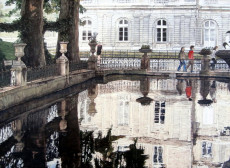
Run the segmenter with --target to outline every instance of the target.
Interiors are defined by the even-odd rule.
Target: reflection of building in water
[[[176,96],[177,93],[176,88],[176,81],[172,80],[154,79],[150,81],[150,90],[148,97],[152,98],[153,100],[151,104],[147,106],[143,106],[135,100],[143,95],[140,90],[140,81],[117,81],[111,82],[105,85],[98,85],[98,94],[95,99],[97,114],[91,118],[91,121],[86,123],[81,122],[81,128],[89,128],[98,131],[102,131],[103,135],[106,135],[108,128],[113,127],[112,131],[113,135],[125,135],[130,141],[130,143],[120,143],[118,139],[116,146],[122,148],[122,146],[129,146],[133,137],[138,137],[140,138],[138,142],[145,148],[146,154],[150,155],[147,165],[150,167],[156,167],[165,166],[175,168],[175,164],[174,159],[177,158],[181,168],[187,167],[191,167],[191,150],[189,144],[191,140],[191,102],[187,101],[185,94]],[[79,100],[78,109],[81,103]],[[178,144],[170,142],[177,142]],[[155,156],[157,159],[153,160]],[[80,112],[86,114],[86,112]],[[184,143],[186,141],[189,143]]]
[[[222,164],[228,160],[230,155],[230,127],[229,123],[230,119],[230,105],[229,101],[230,95],[227,89],[227,83],[216,82],[216,96],[217,102],[213,103],[209,106],[201,106],[197,101],[203,98],[200,93],[200,85],[194,86],[196,94],[194,96],[193,102],[186,99],[185,91],[183,90],[180,96],[176,89],[176,80],[170,79],[150,79],[150,89],[148,95],[153,101],[147,106],[143,106],[135,100],[143,95],[140,89],[140,81],[115,81],[107,84],[98,86],[98,94],[95,100],[97,113],[87,124],[82,122],[82,127],[88,128],[90,125],[92,130],[102,131],[104,136],[112,125],[112,131],[113,135],[126,135],[126,138],[119,139],[114,143],[115,149],[124,150],[133,142],[131,138],[138,137],[138,144],[145,148],[145,154],[149,154],[149,158],[145,166],[152,167],[175,167],[175,163],[178,163],[177,166],[182,168],[191,167],[192,161],[195,168],[207,168],[211,166],[216,166]],[[195,109],[195,113],[194,124],[197,128],[197,136],[193,146],[191,144],[191,126],[192,118],[191,109]],[[206,93],[204,89],[206,99],[212,99],[209,92],[209,87]],[[193,152],[194,160],[193,159],[191,152]],[[202,90],[202,95],[204,95]]]
[[[88,113],[89,108],[90,100],[88,96],[88,91],[86,91],[88,90],[84,91],[79,94],[78,102],[78,106],[79,116],[80,114],[79,119],[80,119],[82,124],[85,124],[90,123],[91,119],[91,117]]]
[[[124,80],[121,80],[117,81],[110,82],[107,84],[103,85],[99,85],[99,89],[98,94],[105,94],[119,92],[123,91],[132,92],[139,92],[140,88],[140,81],[132,81]]]
[[[191,166],[192,161],[191,154],[191,147],[189,142],[178,141],[176,142],[172,140],[170,141],[160,141],[140,139],[138,142],[137,146],[143,148],[145,152],[149,157],[149,158],[146,162],[145,166],[149,168],[190,168]],[[132,140],[128,138],[122,138],[113,143],[113,145],[115,150],[124,151],[129,150],[129,144],[133,144],[133,140]]]
[[[227,83],[216,82],[216,98],[217,102],[212,104],[208,106],[202,106],[198,104],[195,105],[196,113],[196,120],[198,128],[197,129],[197,134],[196,143],[193,148],[194,154],[194,167],[197,168],[222,167],[220,165],[229,160],[230,154],[230,137],[227,131],[230,125],[229,123],[230,119],[230,101],[229,103],[230,95],[227,89]],[[199,94],[201,93],[197,93],[197,98],[196,102],[203,97]],[[211,98],[210,92],[207,96],[208,99],[212,99]]]
[[[130,96],[128,95],[119,95],[118,101],[119,99],[118,106],[118,125],[121,126],[128,126],[129,124],[129,112],[130,104],[129,106]]]

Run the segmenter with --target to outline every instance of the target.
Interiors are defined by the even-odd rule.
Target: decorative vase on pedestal
[[[88,64],[88,68],[92,70],[96,70],[97,68],[97,58],[94,54],[96,51],[97,42],[95,41],[91,41],[87,44],[90,46],[90,52],[92,53],[90,57],[89,56]]]
[[[26,85],[27,81],[27,69],[25,63],[21,61],[21,57],[25,56],[24,55],[24,49],[26,45],[25,43],[16,43],[14,44],[15,50],[15,57],[17,57],[17,60],[13,61],[12,67],[11,70],[11,85],[14,86],[21,86]]]
[[[60,42],[60,50],[59,50],[62,55],[58,58],[56,62],[57,62],[59,71],[59,75],[63,76],[68,75],[69,75],[69,61],[67,57],[65,55],[66,51],[67,53],[67,48],[68,42]]]

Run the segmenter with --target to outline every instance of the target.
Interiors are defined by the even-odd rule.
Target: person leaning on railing
[[[189,60],[187,67],[187,71],[190,66],[191,64],[191,74],[193,72],[194,58],[194,46],[192,46],[194,45],[190,46],[190,50],[188,54],[188,58]]]

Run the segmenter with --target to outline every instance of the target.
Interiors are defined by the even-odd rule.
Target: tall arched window
[[[161,19],[157,21],[157,27],[156,25],[157,31],[157,42],[166,42],[167,40],[167,22],[165,20]]]
[[[120,20],[119,23],[119,41],[128,41],[128,21],[123,19],[124,20]]]
[[[204,46],[207,47],[214,47],[216,44],[216,23],[214,21],[208,20],[210,21],[206,21],[204,24]]]
[[[91,25],[92,27],[92,22],[89,20],[84,20],[83,23],[84,27],[83,25],[82,35],[82,39],[83,41],[87,41],[91,38],[92,34],[92,30]]]

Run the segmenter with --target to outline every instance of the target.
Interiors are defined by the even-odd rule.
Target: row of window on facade
[[[210,20],[204,22],[204,27],[203,25],[204,33],[204,46],[215,46],[216,44],[216,24],[214,21]],[[157,22],[156,27],[156,41],[161,43],[165,43],[168,42],[168,26],[167,21],[163,19],[159,19]],[[123,41],[129,41],[129,35],[130,31],[129,28],[129,24],[128,20],[123,19],[119,21],[118,28],[117,28],[119,33],[118,34],[118,40],[122,42]],[[84,25],[82,29],[82,41],[89,41],[92,35],[92,21],[90,20],[85,20],[83,21]]]
[[[165,4],[175,2],[175,0],[150,0],[150,2],[153,2],[159,4]],[[113,0],[113,2],[118,3],[132,3],[137,1],[134,0]],[[208,4],[213,3],[218,3],[218,0],[204,0],[204,3]],[[82,2],[85,4],[89,4],[93,2],[93,0],[83,0]],[[196,0],[195,0],[184,0],[184,2],[189,2],[187,3],[196,2]],[[180,2],[182,2],[181,0]]]
[[[164,150],[163,146],[154,146],[153,149],[153,164],[155,168],[164,168],[168,167],[164,164],[163,155],[163,148]],[[202,145],[202,157],[212,157],[212,142],[207,141],[203,141],[201,145]],[[125,146],[118,146],[118,151],[123,152],[129,150],[129,146],[127,145]]]

